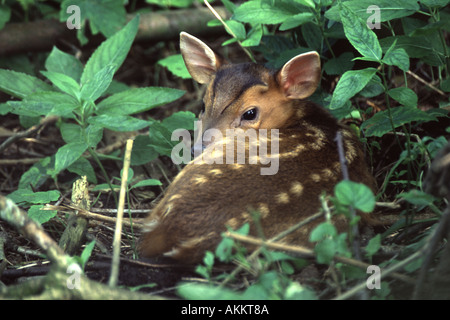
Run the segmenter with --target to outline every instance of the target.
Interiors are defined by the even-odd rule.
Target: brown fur
[[[265,237],[271,238],[287,228],[316,213],[320,208],[319,196],[324,192],[331,194],[334,187],[342,178],[335,137],[338,130],[342,133],[346,158],[351,180],[364,183],[374,189],[374,180],[367,167],[359,142],[349,129],[341,125],[323,108],[310,102],[296,99],[297,97],[312,94],[310,87],[302,91],[301,82],[287,84],[283,78],[290,82],[299,77],[305,81],[307,86],[317,87],[318,78],[315,74],[302,78],[299,71],[283,75],[283,71],[274,72],[256,64],[234,65],[223,65],[213,59],[208,68],[209,85],[204,99],[205,111],[201,118],[203,122],[203,129],[216,128],[222,131],[231,128],[279,129],[279,171],[273,175],[260,175],[260,168],[269,165],[255,164],[211,164],[190,162],[179,174],[168,188],[164,197],[148,217],[149,229],[140,239],[139,248],[142,256],[166,255],[186,263],[200,262],[206,250],[213,251],[221,239],[221,233],[227,230],[226,225],[236,229],[248,221],[251,226],[251,233],[257,235],[250,210],[257,210],[261,217],[260,221]],[[285,238],[281,242],[311,246],[308,241],[309,233],[321,221],[317,221],[306,226]],[[259,110],[258,118],[253,121],[241,121],[241,114],[251,106],[257,106]],[[309,62],[304,64],[299,59],[303,72],[316,73],[319,69]],[[189,61],[189,45],[184,44],[183,58]],[[197,68],[186,61],[193,78]],[[207,149],[223,145],[223,141],[214,141]],[[341,221],[336,221],[338,229],[345,230],[346,224]],[[202,82],[206,79],[205,72],[201,71]],[[363,216],[363,223],[371,219],[367,216]],[[269,138],[268,154],[272,150]],[[209,70],[219,68],[214,74]],[[247,152],[246,163],[250,160]]]

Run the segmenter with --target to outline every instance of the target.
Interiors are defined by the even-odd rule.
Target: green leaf
[[[93,250],[96,242],[95,239],[85,246],[80,256],[81,260],[81,265],[83,270],[92,253]]]
[[[411,191],[403,192],[396,197],[401,198],[414,205],[419,206],[428,206],[433,203],[436,199],[431,195],[419,190],[409,190]]]
[[[11,11],[10,7],[4,4],[1,4],[0,7],[0,31],[10,19],[11,15]]]
[[[327,264],[331,263],[332,260],[337,251],[336,244],[333,239],[328,238],[323,240],[316,244],[314,250],[316,254],[316,259],[319,264]]]
[[[54,158],[50,157],[44,157],[27,170],[21,177],[19,183],[19,189],[39,189],[40,186],[45,183],[45,181],[51,176],[47,172],[49,169],[54,167]],[[53,164],[52,162],[53,159]]]
[[[132,186],[133,190],[135,188],[141,187],[154,186],[159,186],[163,184],[158,180],[156,179],[147,179],[145,180],[140,181]]]
[[[105,114],[89,118],[89,123],[92,124],[115,131],[123,132],[134,131],[142,129],[150,125],[148,121],[147,121],[124,115],[112,115]]]
[[[220,287],[215,285],[200,284],[192,283],[185,283],[187,284],[182,284],[177,287],[177,292],[183,299],[200,300],[205,299],[205,297],[212,300],[234,300],[241,299],[241,294],[229,289]]]
[[[66,75],[72,78],[78,83],[80,79],[81,75],[83,71],[83,66],[81,62],[75,57],[60,50],[56,47],[53,47],[52,51],[46,60],[45,65],[46,69],[51,72],[61,73]]]
[[[41,91],[54,91],[52,86],[37,78],[23,73],[17,72],[10,70],[0,69],[0,90],[4,92],[17,98],[23,98],[33,93]]]
[[[28,217],[36,222],[40,224],[43,224],[47,222],[57,215],[57,211],[55,210],[42,210],[43,207],[44,209],[44,205],[33,205],[29,208],[28,213]]]
[[[329,59],[323,66],[323,70],[329,75],[341,75],[347,71],[352,69],[354,62],[352,61],[353,57],[354,57],[352,52],[344,52],[338,57]]]
[[[100,97],[107,89],[110,85],[115,71],[115,65],[108,65],[101,69],[91,78],[82,78],[81,83],[81,97],[86,101],[94,101]]]
[[[91,164],[86,158],[82,157],[81,157],[68,167],[67,168],[68,171],[76,174],[81,177],[86,176],[88,181],[94,184],[97,184],[97,180],[95,171]]]
[[[332,224],[328,222],[325,222],[320,224],[315,228],[313,230],[310,234],[310,236],[309,241],[314,242],[320,241],[329,237],[333,237],[337,235],[337,231],[333,224]]]
[[[232,33],[231,33],[227,30],[228,33],[233,36],[233,33],[236,38],[238,40],[244,40],[246,37],[246,32],[244,24],[238,21],[234,20],[229,20],[225,22],[227,26],[231,31]]]
[[[379,0],[375,1],[371,0],[352,0],[344,2],[347,8],[353,12],[363,20],[365,21],[374,14],[371,10],[367,11],[368,7],[372,5],[377,5],[380,9],[380,22],[388,21],[411,15],[418,11],[420,8],[417,1],[403,0]],[[339,13],[339,9],[338,5],[335,5],[325,12],[325,17],[331,20],[337,21],[341,21]]]
[[[79,107],[78,101],[73,97],[64,93],[48,91],[40,91],[29,95],[23,101],[9,101],[8,105],[12,106],[12,113],[27,116],[43,116],[54,115],[73,118],[72,111]]]
[[[93,34],[95,35],[100,31],[105,37],[109,38],[125,24],[126,20],[126,13],[123,1],[113,0],[64,0],[61,5],[60,18],[60,22],[66,22],[70,15],[66,12],[69,5],[76,5],[80,8],[82,23],[84,25],[86,20],[89,20],[89,24]]]
[[[404,87],[397,87],[399,88],[394,88],[389,90],[388,93],[389,96],[400,103],[401,104],[410,107],[417,107],[418,99],[416,93],[412,90],[408,88]]]
[[[192,78],[187,69],[181,54],[177,54],[165,58],[158,61],[158,65],[159,64],[167,68],[170,72],[176,76],[180,77],[183,79],[188,79]]]
[[[344,205],[353,207],[356,209],[367,213],[372,212],[375,206],[375,198],[372,192],[369,187],[361,183],[357,183],[349,180],[345,180],[338,183],[335,187],[335,195],[339,202]]]
[[[279,29],[281,31],[283,31],[295,28],[308,22],[309,22],[313,21],[314,17],[313,13],[307,12],[303,12],[305,13],[300,13],[286,19],[281,25]]]
[[[397,107],[391,108],[391,113],[394,125],[394,129],[404,124],[409,123],[415,121],[431,121],[436,120],[436,118],[419,109],[412,107],[403,106],[401,107]],[[367,137],[372,136],[382,137],[385,133],[393,131],[392,130],[391,122],[389,118],[389,110],[385,110],[377,113],[372,117],[361,124],[361,129],[365,129],[365,134]]]
[[[428,64],[435,66],[441,66],[443,62],[441,52],[435,48],[433,39],[428,36],[416,36],[412,37],[400,35],[393,37],[387,37],[380,40],[380,44],[384,52],[386,51],[391,47],[393,42],[396,41],[396,45],[395,45],[397,49],[404,49],[410,58],[420,58]]]
[[[409,57],[405,50],[402,48],[394,48],[396,49],[389,50],[387,51],[382,60],[382,62],[387,63],[385,64],[396,66],[398,67],[405,72],[409,70],[410,63],[409,62]]]
[[[159,154],[152,148],[147,147],[151,144],[150,136],[146,135],[138,135],[134,140],[132,152],[131,157],[131,165],[136,166],[145,164],[156,159]]]
[[[450,2],[450,0],[421,0],[420,3],[422,3],[424,5],[432,8],[441,7],[447,6]]]
[[[37,204],[44,204],[49,203],[53,201],[57,201],[60,196],[60,192],[57,190],[53,190],[42,192],[34,192],[28,189],[18,189],[7,196],[12,200],[18,205]]]
[[[91,80],[91,82],[100,71],[109,65],[113,66],[112,73],[114,74],[119,67],[121,66],[129,51],[137,32],[139,23],[139,16],[136,16],[121,30],[101,44],[95,51],[87,62],[81,77],[81,83],[84,84]],[[109,16],[108,19],[112,19]]]
[[[81,157],[88,147],[85,142],[73,142],[65,145],[58,149],[55,156],[55,169],[54,176],[71,165]]]
[[[256,0],[252,0],[254,1],[249,1],[242,4],[237,8],[236,8],[234,13],[233,18],[239,21],[246,22],[252,24],[276,24],[284,22],[288,18],[298,13],[297,8],[289,3],[279,2],[275,5],[269,2]]]
[[[171,132],[178,129],[194,130],[194,123],[196,119],[196,115],[191,112],[187,111],[179,111],[162,120],[162,124]]]
[[[58,88],[63,92],[69,94],[74,97],[78,99],[79,99],[80,95],[80,86],[75,80],[68,76],[62,73],[53,72],[49,71],[41,71],[42,74],[46,77]]]
[[[136,88],[117,93],[101,101],[97,106],[97,113],[100,114],[128,115],[146,111],[152,108],[166,104],[180,98],[185,93],[184,91],[170,88],[148,87],[146,88]]]
[[[377,61],[381,61],[382,52],[381,47],[378,41],[376,34],[371,30],[370,30],[365,21],[364,21],[343,3],[339,7],[340,11],[340,15],[343,25],[345,34],[347,38],[350,42],[361,55],[367,58]]]
[[[377,234],[376,236],[369,240],[369,241],[366,247],[365,246],[366,255],[369,257],[373,256],[380,248],[381,246],[381,234]]]
[[[244,47],[260,46],[258,45],[260,44],[263,34],[263,29],[262,25],[257,25],[251,29],[247,35],[247,38],[240,44]]]
[[[332,99],[330,105],[330,109],[337,109],[343,106],[350,99],[364,88],[369,82],[376,73],[376,69],[372,68],[368,68],[360,70],[352,70],[345,72],[339,81],[333,94]]]

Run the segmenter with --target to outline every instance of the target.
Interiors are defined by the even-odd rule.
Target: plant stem
[[[88,151],[92,157],[99,166],[102,173],[111,191],[115,201],[116,206],[116,208],[118,204],[118,200],[117,195],[110,181],[110,179],[107,173],[97,155],[93,149],[92,147],[88,147]]]

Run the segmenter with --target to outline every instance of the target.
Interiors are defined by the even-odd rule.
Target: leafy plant
[[[175,89],[155,87],[127,89],[104,97],[112,84],[114,74],[121,65],[127,55],[137,31],[139,17],[132,20],[120,31],[102,43],[91,56],[85,67],[74,57],[54,48],[45,62],[46,70],[41,72],[51,83],[51,85],[36,77],[9,70],[0,69],[0,90],[22,100],[9,102],[4,106],[11,112],[25,118],[39,119],[40,116],[60,116],[59,128],[65,144],[58,149],[54,156],[43,159],[28,170],[22,177],[19,188],[13,195],[30,194],[28,189],[37,187],[50,177],[56,180],[59,174],[65,170],[81,175],[86,175],[91,182],[96,182],[94,170],[84,153],[87,152],[98,165],[108,183],[110,179],[100,160],[100,156],[95,150],[102,137],[104,128],[115,131],[135,131],[150,127],[155,129],[150,131],[155,137],[151,143],[167,146],[167,134],[174,128],[192,127],[193,114],[185,112],[173,115],[160,124],[154,120],[145,120],[132,116],[177,99],[183,95],[183,91]],[[155,148],[156,155],[165,153],[159,148]],[[192,120],[190,124],[180,119]],[[164,134],[157,134],[165,129]],[[112,191],[113,186],[109,184]],[[149,144],[148,139],[144,139]]]

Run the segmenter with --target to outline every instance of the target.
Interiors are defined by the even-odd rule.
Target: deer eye
[[[257,117],[258,113],[258,109],[257,107],[253,107],[242,114],[241,119],[241,120],[250,121],[255,120]]]

